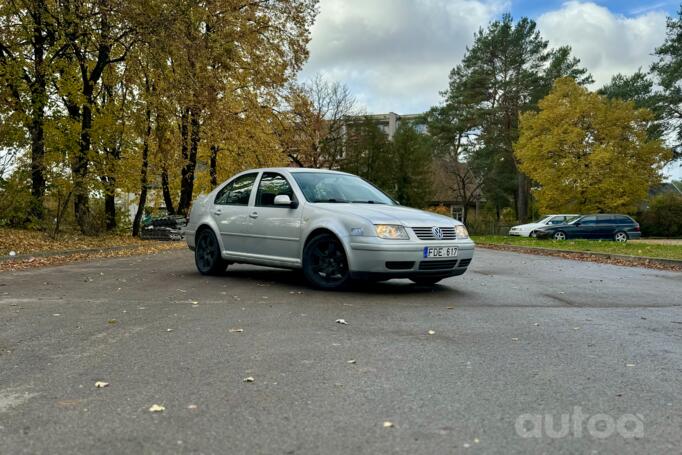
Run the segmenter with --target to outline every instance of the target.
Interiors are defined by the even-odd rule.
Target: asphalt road
[[[682,439],[682,274],[588,263],[546,257],[478,250],[469,272],[433,288],[420,287],[403,280],[365,286],[350,292],[332,293],[309,290],[297,273],[236,265],[225,277],[203,277],[195,272],[191,252],[185,251],[0,274],[0,454],[38,453],[306,453],[679,453]],[[560,432],[565,417],[571,429],[565,437],[546,429],[548,421]],[[166,407],[164,412],[149,412],[154,403]],[[96,380],[110,383],[106,388],[95,388]]]

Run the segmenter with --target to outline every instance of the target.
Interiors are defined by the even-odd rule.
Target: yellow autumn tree
[[[647,127],[654,117],[648,109],[637,109],[632,102],[607,98],[589,91],[570,78],[563,78],[556,81],[550,93],[539,102],[539,111],[524,113],[520,119],[520,136],[513,149],[521,170],[539,185],[535,192],[541,212],[564,212],[568,213],[605,212],[633,213],[645,198],[650,187],[660,181],[661,169],[672,157],[671,152],[658,140],[651,139],[647,133]]]

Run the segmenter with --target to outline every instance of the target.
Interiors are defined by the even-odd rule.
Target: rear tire
[[[566,240],[567,237],[564,231],[558,231],[553,234],[553,239],[558,241],[562,241]]]
[[[309,241],[304,248],[303,257],[303,272],[306,279],[313,287],[325,290],[339,290],[349,286],[351,279],[346,256],[343,246],[336,236],[331,234],[323,233],[316,236]]]
[[[414,277],[409,279],[418,285],[423,285],[427,286],[430,285],[434,285],[439,282],[444,278],[442,277]]]
[[[625,243],[628,241],[628,236],[626,232],[622,231],[619,231],[614,234],[614,239],[616,242]]]
[[[219,275],[225,272],[229,263],[222,258],[219,244],[215,235],[211,229],[205,228],[199,232],[196,240],[195,253],[195,263],[198,270],[202,275]]]

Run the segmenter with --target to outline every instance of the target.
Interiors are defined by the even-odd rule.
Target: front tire
[[[347,286],[350,282],[350,273],[346,256],[343,246],[339,240],[332,234],[324,233],[316,236],[307,243],[304,249],[303,256],[303,272],[306,279],[313,287],[325,290],[338,290]]]
[[[204,229],[199,232],[196,243],[195,252],[195,263],[198,270],[202,275],[220,275],[226,270],[228,263],[222,258],[218,241],[215,235],[211,229]]]
[[[531,238],[536,239],[537,237],[537,233],[534,231],[532,231],[529,236]]]
[[[567,237],[564,231],[558,231],[553,234],[553,239],[558,241],[562,241],[566,240]]]
[[[614,239],[616,242],[625,243],[628,241],[628,237],[627,233],[622,231],[615,232]]]

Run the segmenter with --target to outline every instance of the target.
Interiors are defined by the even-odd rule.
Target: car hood
[[[316,203],[313,207],[322,208],[334,212],[358,216],[363,218],[373,224],[401,224],[407,226],[449,226],[463,224],[460,222],[448,217],[420,210],[402,206],[397,206],[374,204],[368,204],[354,203],[350,204],[338,203]]]
[[[526,223],[528,224],[517,225],[512,227],[522,231],[533,229],[539,227],[544,226],[543,224],[539,223]]]

